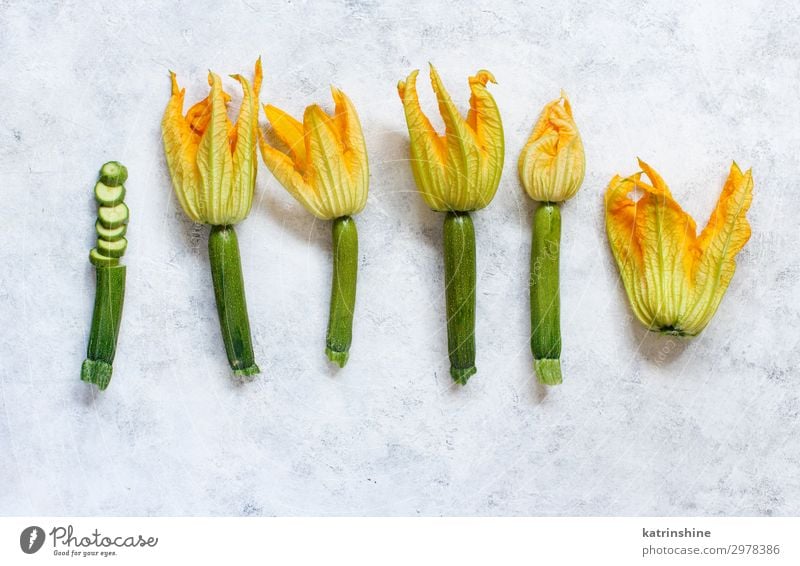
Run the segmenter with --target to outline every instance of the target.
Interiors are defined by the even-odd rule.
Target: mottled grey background
[[[530,4],[521,0],[455,8],[433,2],[257,3],[186,2],[154,10],[145,2],[0,3],[0,75],[3,79],[0,130],[0,321],[0,513],[7,515],[792,515],[800,513],[800,351],[800,248],[798,238],[800,150],[800,13],[794,1],[703,3],[687,9],[637,1]],[[358,306],[351,362],[342,372],[331,368],[323,354],[330,277],[329,226],[312,219],[260,165],[254,209],[239,231],[256,355],[264,374],[246,385],[232,381],[221,343],[208,267],[205,228],[192,225],[177,207],[164,164],[159,123],[169,95],[168,68],[177,72],[190,104],[206,94],[206,71],[251,73],[257,55],[264,56],[263,99],[297,115],[311,102],[331,107],[329,83],[349,93],[361,115],[371,160],[370,202],[358,219],[361,242]],[[632,320],[603,231],[602,193],[612,175],[634,173],[639,155],[662,172],[680,203],[704,226],[733,159],[754,171],[753,237],[739,258],[735,278],[713,322],[697,340],[683,343],[648,333]],[[445,349],[440,216],[428,210],[416,193],[407,160],[407,132],[395,83],[433,61],[461,109],[468,104],[466,77],[482,67],[492,71],[506,130],[507,161],[500,189],[492,205],[475,215],[479,267],[477,343],[479,372],[464,389],[451,384]],[[582,189],[563,209],[562,289],[565,384],[549,390],[536,384],[531,369],[527,290],[531,205],[517,184],[516,159],[540,110],[563,87],[570,94],[587,153],[587,176]],[[99,165],[114,158],[130,169],[129,287],[113,382],[103,395],[79,380],[94,296],[94,273],[87,260],[96,212],[91,192]],[[437,115],[427,79],[419,81],[425,109]],[[236,110],[240,97],[234,81],[225,79]]]

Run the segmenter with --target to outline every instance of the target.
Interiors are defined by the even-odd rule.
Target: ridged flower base
[[[110,382],[112,375],[112,365],[103,361],[85,359],[82,365],[81,372],[81,380],[85,382],[95,384],[101,391],[106,389]]]
[[[537,376],[540,382],[547,385],[557,385],[562,383],[562,375],[559,359],[534,359],[534,368]]]

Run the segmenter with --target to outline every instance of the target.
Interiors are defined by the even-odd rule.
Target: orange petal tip
[[[481,69],[477,72],[475,76],[469,77],[470,84],[480,83],[484,86],[489,82],[496,84],[498,84],[494,76],[490,71]]]
[[[413,82],[419,74],[419,70],[415,69],[409,74],[406,80],[402,80],[398,81],[397,87],[398,93],[401,99],[405,99],[406,88],[407,82],[411,81]]]
[[[170,70],[169,72],[170,76],[171,84],[171,92],[174,96],[175,95],[180,93],[180,88],[177,82],[177,78],[176,73]]]
[[[343,96],[343,91],[335,86],[336,85],[330,85],[330,89],[332,97],[335,101],[339,98]]]

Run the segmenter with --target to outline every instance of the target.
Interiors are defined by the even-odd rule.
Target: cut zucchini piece
[[[126,234],[127,226],[124,224],[116,228],[105,228],[100,221],[97,221],[95,225],[96,232],[99,238],[109,241],[113,241],[118,240]]]
[[[94,247],[90,252],[89,257],[90,261],[94,266],[99,267],[114,267],[119,265],[119,258],[115,257],[108,257],[102,254]]]
[[[121,203],[124,199],[126,191],[124,185],[114,186],[116,187],[109,186],[100,181],[95,184],[94,192],[96,200],[103,206],[113,206]]]
[[[123,202],[113,207],[102,206],[98,208],[98,217],[103,226],[107,228],[116,228],[127,223],[129,215],[128,207]]]
[[[128,174],[125,166],[115,161],[106,162],[101,168],[100,173],[100,181],[111,187],[122,185],[127,179]]]
[[[109,241],[102,239],[97,239],[97,250],[103,255],[110,257],[118,258],[124,255],[127,245],[127,241],[124,237],[114,241]]]

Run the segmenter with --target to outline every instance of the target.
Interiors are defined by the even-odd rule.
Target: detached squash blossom
[[[640,160],[639,164],[643,171],[626,178],[615,176],[609,184],[605,197],[607,235],[632,308],[638,319],[652,331],[681,336],[695,336],[703,330],[716,312],[735,270],[735,257],[749,239],[751,231],[745,215],[751,203],[753,186],[751,170],[743,173],[736,163],[732,164],[729,175],[716,206],[706,226],[698,237],[694,220],[675,202],[665,182],[649,165]],[[635,191],[643,194],[636,202],[628,195]],[[649,183],[642,181],[642,174],[647,176]]]
[[[264,105],[265,113],[280,141],[288,147],[290,156],[267,144],[262,135],[259,139],[262,155],[266,165],[285,189],[312,214],[322,220],[332,220],[333,270],[329,320],[325,353],[331,361],[343,368],[349,358],[355,302],[358,258],[358,241],[356,225],[352,216],[364,209],[367,199],[369,176],[366,146],[358,116],[351,101],[342,91],[332,87],[331,91],[335,105],[333,116],[327,115],[318,104],[306,107],[302,123],[272,105]]]
[[[562,383],[560,362],[561,346],[560,316],[559,265],[561,225],[560,203],[574,196],[583,182],[585,171],[585,158],[583,146],[568,100],[562,90],[561,96],[545,106],[519,159],[518,165],[520,179],[528,195],[541,203],[534,213],[530,278],[531,344],[535,370],[540,382],[550,385]]]
[[[445,127],[445,135],[439,135],[421,109],[416,88],[417,70],[413,71],[406,80],[398,83],[398,92],[403,104],[410,137],[411,164],[415,181],[424,200],[431,209],[445,213],[444,228],[445,283],[449,354],[452,378],[463,386],[475,372],[475,294],[476,272],[474,227],[469,213],[489,205],[497,190],[504,161],[504,139],[501,118],[495,101],[486,87],[488,82],[496,83],[492,74],[484,70],[469,78],[470,106],[466,119],[462,117],[445,89],[435,68],[431,65],[430,78]]]
[[[184,117],[183,110],[185,89],[179,88],[175,74],[171,72],[172,94],[162,121],[162,133],[167,163],[177,198],[187,216],[195,222],[210,225],[209,250],[212,278],[222,334],[230,365],[237,376],[251,376],[260,372],[254,359],[238,243],[234,226],[248,215],[251,208],[257,168],[258,99],[262,78],[261,59],[256,62],[253,86],[241,75],[232,75],[240,84],[244,92],[237,122],[233,125],[228,117],[226,106],[231,97],[223,91],[220,76],[209,71],[208,80],[211,90],[208,97],[191,107]]]

